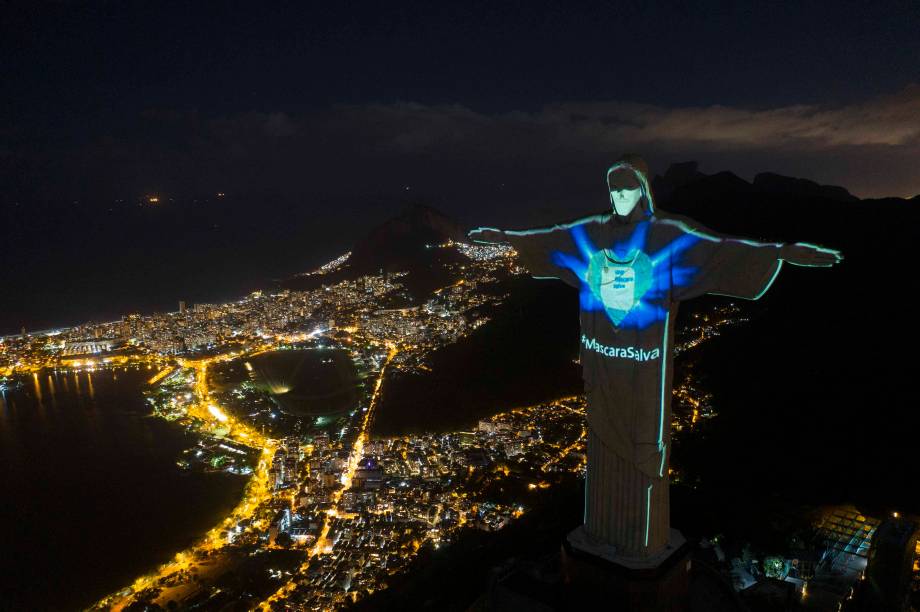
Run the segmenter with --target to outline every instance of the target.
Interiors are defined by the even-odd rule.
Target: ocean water
[[[130,584],[133,579],[172,557],[219,521],[240,499],[247,478],[225,474],[198,474],[181,471],[175,464],[181,450],[195,444],[198,439],[177,425],[153,417],[141,393],[146,380],[155,373],[144,366],[79,372],[46,370],[25,379],[23,387],[0,394],[0,492],[0,609],[76,609],[90,604],[106,594]]]

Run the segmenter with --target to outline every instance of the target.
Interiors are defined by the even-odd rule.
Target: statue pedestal
[[[690,547],[680,532],[671,527],[669,542],[657,555],[647,558],[639,558],[617,555],[614,547],[592,540],[584,530],[584,525],[569,533],[563,544],[562,568],[565,582],[578,592],[596,594],[597,602],[604,602],[610,610],[665,612],[684,612],[688,607],[688,597],[690,562]]]

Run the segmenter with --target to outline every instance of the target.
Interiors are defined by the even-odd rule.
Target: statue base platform
[[[672,527],[668,545],[659,553],[651,557],[641,558],[619,555],[612,546],[593,540],[584,530],[583,525],[568,534],[563,544],[562,572],[566,583],[579,592],[595,594],[598,602],[606,602],[605,607],[610,610],[664,612],[683,612],[688,609],[690,561],[689,557],[691,548],[681,533]]]

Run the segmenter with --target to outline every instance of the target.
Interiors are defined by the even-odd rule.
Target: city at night
[[[469,3],[197,3],[99,0],[3,3],[0,13],[0,448],[0,611],[376,611],[920,612],[920,492],[914,473],[920,417],[913,381],[920,332],[912,322],[912,250],[920,239],[920,10],[916,3],[593,2]]]

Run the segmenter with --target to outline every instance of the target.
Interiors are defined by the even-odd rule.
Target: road
[[[351,487],[351,483],[360,461],[363,457],[364,448],[368,435],[368,428],[371,422],[372,416],[376,407],[387,367],[399,350],[394,344],[388,344],[388,353],[387,358],[382,366],[375,385],[368,408],[361,423],[360,430],[352,447],[346,467],[342,474],[341,479],[343,486],[334,493],[332,501],[333,507],[327,514],[324,520],[324,524],[319,536],[314,544],[308,551],[307,559],[288,583],[283,586],[260,605],[260,609],[270,612],[272,604],[281,601],[297,587],[297,579],[306,573],[309,567],[310,558],[319,553],[328,553],[332,551],[332,544],[327,541],[331,523],[330,519],[340,514],[338,506],[343,492]]]

